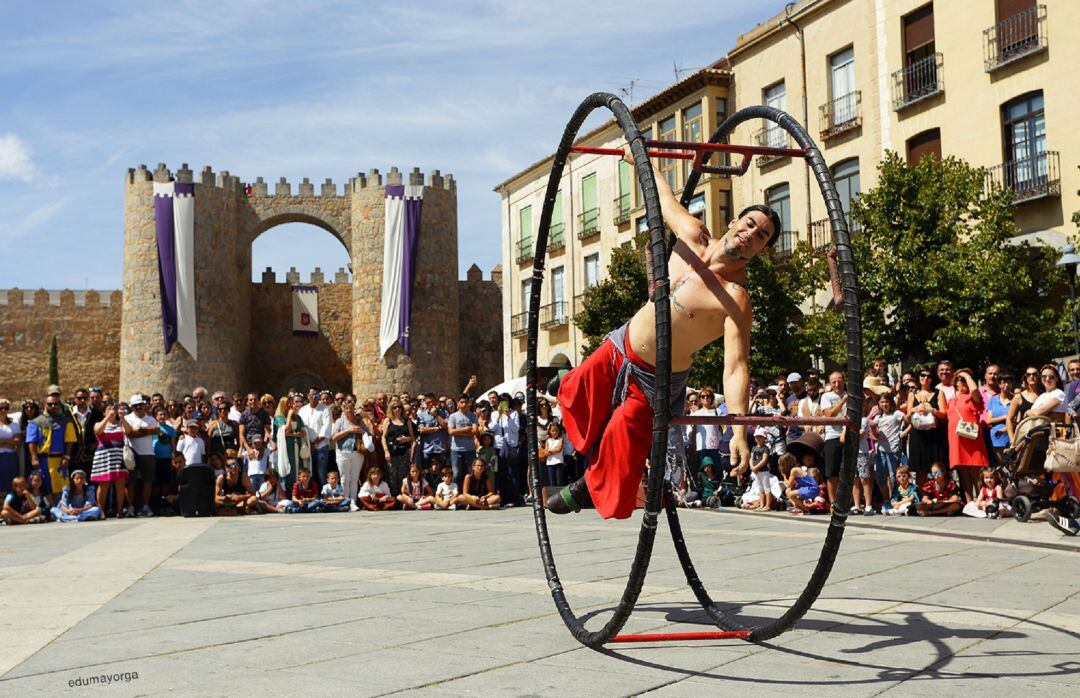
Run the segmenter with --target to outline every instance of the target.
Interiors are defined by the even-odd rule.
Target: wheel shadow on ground
[[[758,670],[744,675],[718,672],[721,666],[704,671],[655,662],[647,656],[670,648],[673,643],[609,645],[596,650],[610,657],[634,665],[683,675],[680,677],[784,686],[845,686],[903,682],[909,679],[962,680],[1000,678],[1059,679],[1080,674],[1080,634],[1060,627],[1004,613],[960,606],[918,602],[919,606],[933,611],[984,615],[1006,624],[1022,623],[1064,636],[1059,646],[1077,648],[1074,652],[1049,652],[1013,649],[1011,644],[995,650],[993,645],[1026,640],[1031,635],[1014,629],[948,627],[928,617],[924,611],[893,612],[902,618],[896,621],[817,608],[795,625],[797,631],[815,633],[838,633],[854,639],[849,645],[832,651],[806,650],[772,641],[757,643],[760,650],[822,663],[823,674],[829,675],[839,665],[861,670],[859,679],[809,680],[762,675]],[[643,604],[635,608],[635,614],[662,615],[664,621],[683,625],[685,631],[716,629],[716,625],[701,608],[672,604]],[[990,672],[950,670],[957,653],[979,642],[983,644],[978,653],[964,652],[965,663],[975,658],[995,658],[1003,670]],[[766,624],[774,618],[745,610],[751,605],[716,604],[732,622],[750,628]],[[899,648],[926,645],[926,651],[918,666],[892,665],[880,662],[877,657]],[[1045,657],[1050,664],[1046,670],[1018,671],[1008,663],[1008,658]],[[751,604],[755,607],[786,609],[787,600],[767,600]],[[594,610],[581,618],[582,622],[615,611],[610,608]],[[852,600],[904,604],[902,600],[861,598]],[[711,644],[694,642],[694,646],[706,648]],[[829,601],[844,601],[844,597],[830,597]],[[950,641],[960,641],[959,647],[950,646]],[[663,631],[680,632],[675,627]]]

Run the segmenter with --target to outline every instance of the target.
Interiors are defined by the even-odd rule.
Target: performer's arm
[[[655,165],[650,161],[651,166],[656,184],[664,222],[677,238],[689,246],[699,257],[710,240],[710,234],[704,223],[693,216],[682,206],[676,198],[667,180],[657,169]],[[634,164],[633,157],[630,153],[629,146],[623,146],[624,158],[629,164]]]
[[[749,369],[750,335],[752,320],[749,295],[742,289],[736,286],[736,290],[732,295],[732,307],[729,308],[724,330],[725,345],[724,352],[724,392],[729,414],[748,414],[750,375]],[[733,433],[731,443],[731,462],[733,467],[749,465],[750,453],[746,437],[746,426],[737,425],[732,428]]]

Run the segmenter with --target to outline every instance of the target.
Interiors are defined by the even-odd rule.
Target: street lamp
[[[1055,265],[1065,267],[1068,275],[1070,292],[1070,301],[1073,329],[1075,350],[1077,354],[1080,354],[1080,330],[1078,330],[1077,317],[1075,310],[1075,282],[1077,271],[1077,267],[1080,262],[1080,256],[1076,252],[1075,244],[1069,243],[1064,246],[1062,255]]]

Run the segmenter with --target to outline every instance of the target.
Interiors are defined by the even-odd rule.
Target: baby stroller
[[[1080,513],[1080,501],[1075,497],[1068,495],[1062,482],[1055,480],[1052,474],[1047,472],[1044,467],[1051,431],[1056,428],[1052,420],[1044,416],[1027,416],[1016,427],[1013,446],[1005,452],[1004,474],[1003,481],[1007,483],[1004,492],[1006,498],[1010,501],[1013,517],[1020,522],[1027,522],[1033,513],[1049,509],[1073,519]]]

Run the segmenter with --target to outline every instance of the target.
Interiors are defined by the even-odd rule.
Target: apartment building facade
[[[647,229],[643,204],[633,167],[615,157],[572,153],[565,167],[550,226],[538,341],[538,366],[559,368],[577,365],[584,357],[581,352],[586,339],[573,321],[586,290],[604,279],[613,248],[631,244],[636,233]],[[526,327],[537,230],[552,159],[551,155],[496,186],[495,191],[501,195],[503,282],[504,373],[507,379],[523,375],[526,349]],[[646,138],[702,142],[728,113],[728,71],[709,67],[689,75],[631,110]],[[700,180],[688,209],[711,227],[726,225],[732,216],[731,179],[707,175]],[[611,120],[578,138],[575,144],[596,147],[620,147],[623,141],[622,130]],[[679,196],[689,171],[683,161],[656,161],[662,174]]]
[[[1014,190],[1014,217],[1024,237],[1038,244],[1062,245],[1072,232],[1071,214],[1079,209],[1080,138],[1068,122],[1080,107],[1080,94],[1071,73],[1080,62],[1080,49],[1068,36],[1068,27],[1080,24],[1080,3],[1062,0],[804,0],[741,36],[727,56],[734,74],[735,106],[764,103],[784,109],[806,124],[830,166],[846,211],[857,194],[876,185],[876,168],[886,150],[894,150],[913,163],[928,152],[941,157],[956,156],[973,165],[988,168],[987,181],[1007,185]],[[768,203],[778,210],[786,228],[776,251],[782,256],[800,239],[819,247],[828,244],[831,235],[822,198],[801,159],[757,158],[754,166],[733,185],[736,207],[755,200]],[[760,121],[737,128],[732,141],[788,146],[787,134]]]
[[[737,38],[735,46],[711,68],[688,77],[633,109],[647,135],[670,140],[705,140],[724,116],[743,106],[766,103],[788,112],[805,125],[829,164],[846,211],[859,193],[877,185],[876,168],[886,150],[894,150],[913,163],[924,155],[954,156],[987,169],[987,181],[1009,186],[1014,192],[1014,218],[1025,241],[1059,248],[1074,236],[1071,215],[1080,209],[1080,136],[1068,120],[1080,112],[1080,90],[1071,72],[1080,64],[1080,46],[1068,37],[1069,28],[1080,26],[1080,2],[1067,0],[801,0]],[[644,221],[632,169],[609,157],[582,155],[568,161],[549,244],[538,351],[539,366],[577,366],[584,338],[571,320],[583,292],[604,277],[611,249],[629,242]],[[821,195],[802,159],[757,156],[744,177],[703,177],[691,207],[713,230],[746,204],[766,202],[780,213],[784,229],[773,253],[784,257],[801,240],[823,248],[832,237]],[[532,246],[551,160],[550,156],[495,187],[502,197],[503,295],[505,377],[521,376],[525,358],[525,322],[532,265]],[[783,147],[791,145],[786,133],[767,122],[742,123],[729,141]],[[616,125],[609,123],[579,138],[581,145],[614,146],[622,140]],[[687,175],[684,162],[657,161],[677,190]],[[825,307],[830,297],[824,288],[806,310]]]

